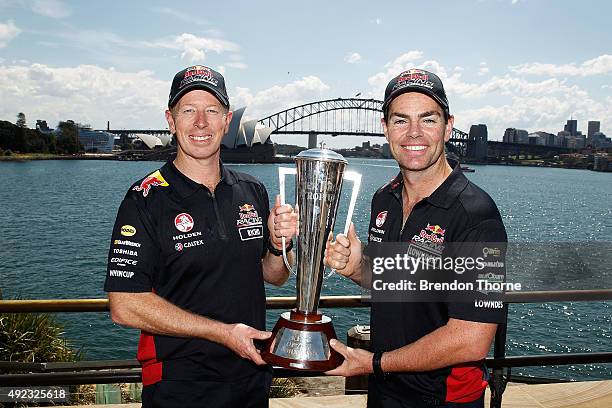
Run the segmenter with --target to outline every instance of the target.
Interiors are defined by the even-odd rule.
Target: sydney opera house
[[[263,163],[275,161],[274,152],[274,147],[270,139],[270,134],[272,129],[264,127],[255,120],[244,121],[244,113],[247,107],[243,107],[233,111],[233,115],[228,132],[223,138],[221,148],[221,158],[226,162],[240,162],[245,163],[254,162]],[[135,136],[141,140],[148,148],[153,149],[167,148],[171,145],[172,139],[172,135],[162,135],[136,134]]]

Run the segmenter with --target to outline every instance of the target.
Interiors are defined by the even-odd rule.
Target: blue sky
[[[24,112],[31,128],[37,119],[46,119],[52,127],[60,120],[70,119],[104,129],[108,120],[113,128],[165,128],[164,111],[171,79],[177,71],[191,64],[202,64],[223,71],[233,107],[247,106],[247,117],[259,118],[296,105],[330,98],[360,96],[381,99],[388,80],[406,68],[421,67],[436,72],[444,81],[457,128],[468,131],[471,124],[487,123],[490,140],[500,140],[506,126],[557,133],[571,116],[579,121],[579,129],[586,133],[587,120],[601,120],[601,131],[612,137],[612,3],[608,1],[480,0],[414,2],[410,1],[369,2],[363,1],[185,1],[178,2],[142,1],[0,0],[0,119],[15,122],[17,112]],[[329,145],[355,145],[357,138],[336,138]],[[306,144],[305,137],[286,138],[272,137],[274,141]]]

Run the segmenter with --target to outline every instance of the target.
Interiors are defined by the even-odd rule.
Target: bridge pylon
[[[318,137],[318,133],[314,132],[310,132],[308,135],[308,148],[310,149],[315,148],[317,147]]]

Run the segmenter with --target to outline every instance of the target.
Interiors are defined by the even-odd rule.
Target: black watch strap
[[[384,380],[385,378],[385,374],[382,369],[381,364],[382,357],[383,353],[382,351],[378,351],[373,354],[372,362],[374,377],[378,380]]]
[[[281,256],[283,255],[283,251],[282,249],[278,249],[273,246],[271,240],[267,240],[267,248],[270,252],[271,253],[276,256]],[[288,252],[292,250],[293,246],[293,241],[289,239],[289,243],[286,247],[286,252]]]

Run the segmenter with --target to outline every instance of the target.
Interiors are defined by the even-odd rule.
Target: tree
[[[60,131],[60,135],[57,142],[57,146],[60,152],[69,154],[78,152],[83,150],[78,138],[78,129],[76,125],[73,121],[69,120],[64,122],[59,122],[58,127]]]
[[[22,112],[21,112],[17,114],[17,118],[16,125],[17,126],[21,128],[26,128],[26,118],[24,113]]]

